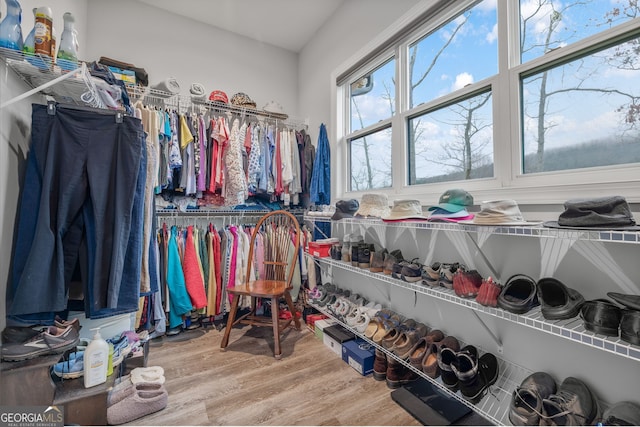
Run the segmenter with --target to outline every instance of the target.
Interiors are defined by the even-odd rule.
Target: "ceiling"
[[[207,24],[265,43],[277,46],[298,53],[302,49],[324,23],[346,0],[184,0],[180,1],[170,0],[137,0],[150,5]]]

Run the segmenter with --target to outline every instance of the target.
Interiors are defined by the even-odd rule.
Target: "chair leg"
[[[279,313],[279,306],[277,297],[271,297],[271,304],[272,318],[274,338],[274,356],[277,360],[281,358],[280,332]]]
[[[299,320],[295,306],[293,303],[290,293],[287,290],[284,294],[284,297],[291,313],[292,313],[293,319],[295,323],[296,329],[296,330],[300,330],[301,328],[300,320]]]
[[[240,295],[235,293],[232,300],[231,309],[228,315],[228,319],[223,338],[220,345],[221,349],[225,349],[227,347],[231,330],[234,323],[235,318],[237,314],[238,307]]]

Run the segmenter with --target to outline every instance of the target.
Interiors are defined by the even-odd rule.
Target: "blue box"
[[[375,356],[375,347],[366,341],[361,339],[357,339],[355,340],[347,341],[342,344],[342,359],[362,375],[365,376],[373,372],[373,367]]]

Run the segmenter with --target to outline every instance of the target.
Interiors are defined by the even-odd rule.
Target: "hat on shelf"
[[[438,205],[429,207],[428,210],[431,211],[439,208],[451,213],[455,213],[465,209],[468,207],[473,205],[474,201],[472,195],[463,189],[451,189],[444,192],[440,197]]]
[[[488,225],[492,226],[503,225],[535,225],[541,223],[538,221],[526,221],[523,216],[516,202],[510,199],[489,201],[482,201],[480,212],[476,213],[474,219],[469,221],[460,221],[460,223],[479,225]]]
[[[396,200],[389,214],[389,215],[381,217],[385,221],[390,221],[410,219],[428,219],[423,213],[421,204],[419,200]]]
[[[285,120],[289,117],[288,116],[284,111],[282,105],[272,100],[266,104],[265,105],[262,110],[272,116],[276,118],[279,118]]]
[[[220,90],[215,90],[210,93],[209,98],[210,101],[215,102],[227,104],[229,103],[229,101],[226,93]]]
[[[383,194],[367,193],[362,196],[359,207],[354,216],[363,217],[385,217],[389,215],[390,211],[387,195]]]
[[[606,196],[602,197],[589,199],[575,199],[567,200],[564,204],[565,210],[559,216],[558,221],[546,221],[543,225],[547,227],[558,228],[584,229],[597,230],[628,230],[639,231],[640,227],[636,223],[631,213],[630,208],[623,196]]]
[[[339,220],[345,218],[352,218],[359,207],[359,202],[355,199],[350,199],[348,200],[341,200],[336,203],[335,207],[335,211],[331,219],[334,220]]]
[[[432,222],[456,222],[472,220],[474,218],[474,214],[468,212],[465,208],[457,212],[450,212],[438,207],[429,213],[428,220]]]
[[[246,93],[240,92],[232,96],[231,100],[231,104],[237,106],[241,107],[245,107],[256,108],[256,104]]]

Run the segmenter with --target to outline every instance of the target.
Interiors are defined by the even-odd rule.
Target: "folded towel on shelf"
[[[204,86],[199,83],[195,82],[191,84],[190,90],[190,94],[192,99],[203,100],[205,100],[204,99],[206,95]]]
[[[181,93],[180,92],[180,86],[176,79],[172,77],[170,77],[152,86],[152,88],[157,90],[163,92],[167,93],[167,97]]]

